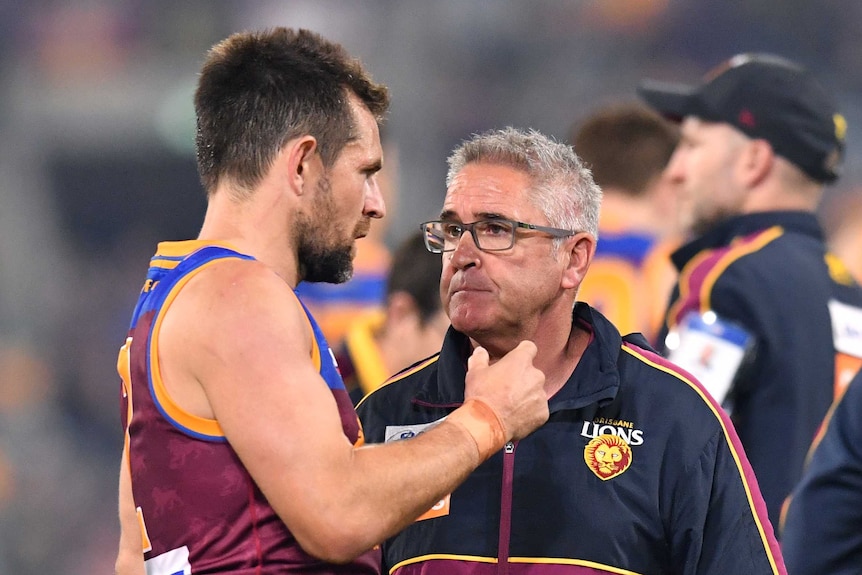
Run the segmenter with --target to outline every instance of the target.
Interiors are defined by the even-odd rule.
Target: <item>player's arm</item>
[[[119,478],[119,507],[120,537],[118,554],[115,564],[115,575],[145,575],[141,532],[133,499],[127,447],[124,447]]]
[[[536,346],[526,344],[490,368],[483,350],[472,362],[470,387],[482,400],[468,403],[435,429],[411,441],[355,449],[344,436],[334,398],[310,358],[312,336],[306,318],[287,285],[262,266],[240,262],[215,265],[190,282],[173,305],[162,327],[162,364],[179,361],[201,385],[213,413],[233,448],[276,510],[305,549],[312,554],[330,561],[347,561],[403,528],[466,478],[477,465],[511,438],[524,436],[547,419],[547,403],[542,386],[545,377],[531,366]],[[171,350],[182,350],[182,357],[163,356]]]

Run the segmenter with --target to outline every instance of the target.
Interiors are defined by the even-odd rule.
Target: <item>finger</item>
[[[486,349],[480,346],[473,351],[473,352],[468,360],[468,370],[483,367],[487,367],[489,363],[489,355]]]
[[[522,340],[518,345],[516,349],[520,349],[524,352],[528,354],[529,359],[534,359],[537,354],[537,347],[533,341],[527,340]]]

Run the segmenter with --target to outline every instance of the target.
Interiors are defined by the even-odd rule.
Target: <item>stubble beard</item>
[[[728,207],[715,208],[709,212],[696,214],[691,224],[690,229],[695,238],[701,236],[709,232],[714,228],[725,221],[740,214],[740,210]]]
[[[338,228],[328,224],[327,219],[334,211],[330,180],[325,177],[317,185],[315,204],[311,215],[304,215],[297,219],[296,226],[299,271],[303,281],[309,282],[344,283],[351,279],[353,274],[353,239],[345,245],[331,245],[327,240],[343,236]]]

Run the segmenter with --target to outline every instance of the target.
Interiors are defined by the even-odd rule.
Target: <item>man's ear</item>
[[[744,183],[750,188],[757,185],[766,178],[773,168],[775,160],[775,153],[771,146],[767,141],[760,139],[754,139],[747,143],[740,159],[741,163],[741,171]]]
[[[286,176],[291,188],[299,195],[303,193],[304,187],[308,182],[316,180],[317,175],[322,168],[322,161],[319,154],[316,138],[310,135],[305,135],[289,141],[283,149],[282,160],[286,165]]]
[[[387,297],[386,308],[386,314],[389,322],[400,322],[405,318],[412,315],[418,315],[418,311],[417,306],[412,296],[405,292],[401,291],[394,291]]]
[[[564,254],[568,259],[568,263],[563,272],[561,287],[565,289],[577,289],[583,281],[595,253],[596,245],[596,240],[589,232],[581,232],[569,239],[562,245],[567,246],[568,251]]]

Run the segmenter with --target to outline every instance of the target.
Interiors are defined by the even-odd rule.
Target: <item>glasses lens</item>
[[[491,251],[508,249],[512,247],[514,238],[514,228],[511,222],[503,220],[485,220],[474,224],[475,237],[478,242],[478,247],[483,250]]]
[[[426,247],[431,253],[443,253],[445,246],[440,222],[430,222],[423,225],[424,233],[424,239]]]

